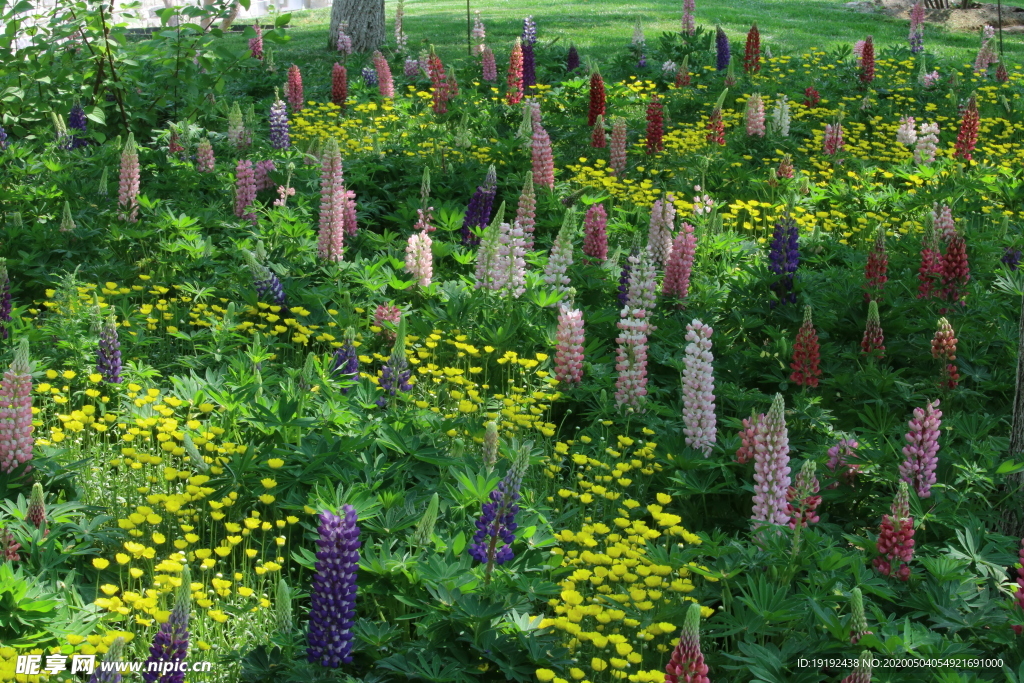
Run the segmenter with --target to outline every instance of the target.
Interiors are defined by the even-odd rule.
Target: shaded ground
[[[1000,21],[1000,14],[997,4],[973,3],[970,9],[925,9],[925,19],[928,24],[939,26],[947,30],[957,32],[979,32],[986,24],[998,28]],[[909,12],[914,3],[908,0],[861,0],[856,2],[847,3],[845,6],[856,11],[871,13],[877,12],[891,17],[909,21]],[[1011,6],[1004,3],[1002,9],[1002,25],[1005,33],[1024,33],[1024,7]]]

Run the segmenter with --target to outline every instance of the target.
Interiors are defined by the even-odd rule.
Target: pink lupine
[[[755,93],[748,98],[746,103],[745,116],[746,131],[748,136],[764,137],[766,133],[765,118],[765,112],[763,99],[759,93]]]
[[[256,216],[247,209],[255,202],[257,190],[255,173],[251,160],[238,160],[236,169],[235,207],[234,211],[236,216],[255,222]]]
[[[522,100],[523,94],[523,52],[521,39],[517,37],[511,54],[507,78],[508,89],[505,97],[508,104],[517,104]]]
[[[554,187],[554,164],[550,138],[544,127],[534,123],[532,141],[532,168],[534,182],[553,191]]]
[[[373,53],[373,64],[377,76],[379,93],[384,98],[393,99],[395,95],[393,78],[389,63],[379,50]]]
[[[534,239],[536,199],[533,180],[533,171],[527,171],[522,191],[519,197],[515,222],[521,226],[524,233],[524,247],[528,252],[534,248]]]
[[[203,173],[210,173],[215,171],[215,159],[213,149],[209,139],[205,138],[198,143],[196,153],[196,171]]]
[[[685,355],[682,377],[684,434],[686,445],[703,452],[705,458],[709,457],[716,439],[717,431],[715,411],[714,381],[712,363],[711,343],[712,328],[695,318],[687,327]]]
[[[430,285],[432,277],[432,241],[426,231],[411,234],[407,242],[405,265],[406,271],[412,274],[420,287],[426,287]]]
[[[564,304],[560,308],[556,337],[557,341],[554,375],[559,382],[567,384],[580,384],[583,376],[584,342],[584,323],[581,311]]]
[[[806,460],[796,478],[794,485],[787,490],[787,513],[790,517],[789,527],[794,530],[798,524],[805,527],[819,521],[816,510],[821,501],[821,496],[816,495],[819,491],[820,485],[815,474],[816,463],[812,460]]]
[[[343,258],[347,196],[344,185],[343,166],[340,152],[335,138],[331,137],[328,141],[321,162],[321,198],[318,241],[318,258],[339,263]]]
[[[13,361],[0,382],[0,471],[10,473],[20,465],[29,463],[33,456],[34,439],[32,435],[32,380],[29,359],[28,338],[22,337],[15,351]],[[29,471],[32,467],[28,466],[25,471]]]
[[[771,407],[765,418],[757,423],[756,429],[763,446],[756,448],[754,454],[755,462],[753,508],[752,518],[755,523],[755,530],[762,523],[781,525],[788,524],[790,518],[787,512],[787,503],[786,496],[791,482],[789,460],[788,432],[785,421],[785,404],[781,394],[776,394]]]
[[[984,25],[983,30],[982,43],[977,54],[974,66],[975,75],[982,75],[986,72],[990,65],[999,61],[999,58],[993,46],[995,30],[991,25]]]
[[[884,576],[894,576],[901,581],[908,581],[911,572],[908,564],[912,559],[915,547],[913,520],[909,512],[909,494],[907,481],[900,481],[898,491],[891,508],[892,515],[884,515],[876,545],[879,555],[873,561],[873,566]]]
[[[346,190],[344,193],[344,231],[346,236],[353,236],[358,232],[357,211],[356,196],[354,190]]]
[[[508,275],[506,279],[507,290],[511,293],[514,298],[518,298],[524,294],[526,289],[525,232],[517,220],[511,224],[505,223],[500,224],[499,237],[500,248],[499,253],[507,257]]]
[[[412,228],[416,232],[424,232],[429,233],[437,229],[432,223],[433,217],[432,213],[435,207],[429,207],[426,209],[417,209],[417,221]]]
[[[611,135],[610,150],[610,165],[611,169],[615,175],[621,178],[626,169],[627,163],[627,131],[625,119],[617,116],[613,122]]]
[[[348,25],[348,21],[342,21],[338,28],[338,32],[335,47],[337,51],[343,54],[348,55],[353,53],[351,36],[347,33]]]
[[[618,407],[627,406],[634,411],[641,411],[643,402],[647,394],[647,333],[655,328],[648,322],[653,308],[655,281],[655,270],[648,251],[644,250],[639,254],[630,255],[629,260],[632,267],[630,274],[627,301],[620,313],[620,321],[616,324],[621,333],[616,339],[617,345],[616,368],[617,374],[615,399]]]
[[[605,132],[604,119],[604,115],[598,115],[592,130],[591,139],[591,147],[597,149],[602,149],[607,146],[607,142]]]
[[[252,57],[259,60],[263,59],[264,52],[263,47],[262,28],[258,22],[253,25],[256,34],[255,37],[249,40],[249,46]]]
[[[860,469],[860,465],[849,461],[858,459],[856,451],[860,444],[855,440],[843,438],[828,450],[829,459],[826,464],[827,468],[848,483],[852,485],[855,478]],[[838,488],[838,481],[831,484],[826,488],[832,489]]]
[[[486,31],[485,26],[481,18],[479,10],[475,11],[473,30],[471,34],[473,39],[477,42],[473,49],[473,54],[482,54],[485,49],[485,43]]]
[[[763,449],[764,443],[764,434],[758,431],[758,424],[764,421],[765,417],[763,413],[759,415],[754,411],[750,418],[742,418],[742,428],[739,433],[741,441],[741,446],[737,450],[735,456],[736,463],[743,464],[754,458],[759,446]]]
[[[485,47],[482,54],[482,76],[485,81],[490,82],[497,82],[497,73],[496,62],[494,54],[490,47]]]
[[[289,69],[288,73],[287,90],[287,97],[291,110],[295,112],[302,110],[304,106],[303,86],[301,74],[299,67],[294,63]]]
[[[258,192],[275,187],[275,184],[269,176],[270,172],[276,171],[276,163],[272,160],[261,160],[256,163],[254,171],[256,191]]]
[[[566,272],[573,263],[574,240],[576,229],[575,207],[572,207],[566,214],[561,228],[554,242],[550,252],[549,258],[544,270],[543,279],[548,286],[553,286],[556,291],[568,291],[571,281]]]
[[[851,674],[842,679],[839,683],[871,683],[872,679],[872,669],[873,655],[870,650],[863,650],[859,658],[858,662]]]
[[[607,214],[602,203],[598,203],[591,206],[587,211],[584,222],[585,229],[583,247],[584,254],[599,262],[605,262],[608,257],[608,243],[606,231],[607,221]]]
[[[928,123],[926,124],[921,124],[917,139],[914,153],[915,163],[922,164],[929,164],[935,161],[938,145],[939,124],[935,123]]]
[[[915,127],[915,121],[914,117],[902,117],[900,125],[897,129],[896,136],[897,143],[904,145],[908,147],[915,145],[917,139],[917,135]]]
[[[934,228],[938,236],[942,241],[947,242],[952,238],[956,231],[955,221],[952,215],[951,207],[948,205],[943,205],[940,210],[938,203],[934,203],[931,214]]]
[[[140,172],[138,152],[133,133],[129,133],[121,155],[119,193],[120,219],[129,222],[137,222],[138,208],[138,198],[140,183]]]
[[[687,298],[697,242],[694,232],[694,226],[685,222],[680,225],[680,233],[676,236],[672,245],[670,256],[666,265],[662,291],[664,295],[674,296],[681,300]]]
[[[695,32],[696,26],[694,13],[695,9],[695,0],[683,0],[683,11],[681,27],[681,32],[689,36],[693,36]]]
[[[642,308],[650,314],[655,309],[656,295],[656,270],[649,249],[645,249],[639,255],[629,256],[629,262],[632,266],[627,289],[626,306],[632,308]]]
[[[684,624],[678,642],[671,655],[664,678],[664,683],[711,683],[707,674],[709,669],[705,662],[700,648],[699,635],[699,624],[701,616],[701,608],[699,604],[691,601],[684,619]],[[687,0],[692,6],[693,0]]]
[[[827,155],[835,155],[842,151],[844,145],[842,124],[838,121],[835,125],[831,124],[826,125],[823,141],[823,152]]]
[[[673,195],[669,193],[664,197],[655,201],[652,207],[649,224],[648,245],[653,261],[660,266],[668,261],[672,247],[673,232],[676,211],[673,201]]]
[[[919,498],[926,498],[931,496],[931,486],[936,482],[935,471],[938,462],[937,453],[939,447],[938,442],[942,413],[938,410],[939,400],[926,405],[925,409],[914,408],[914,418],[909,421],[909,432],[904,436],[908,444],[902,449],[906,458],[899,468],[901,479],[915,487]]]

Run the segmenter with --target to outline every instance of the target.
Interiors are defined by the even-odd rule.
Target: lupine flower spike
[[[868,650],[864,650],[861,654],[857,665],[852,673],[843,679],[840,683],[871,683],[872,677],[872,653]]]
[[[602,203],[598,203],[591,206],[586,212],[584,223],[585,232],[584,236],[583,251],[588,257],[602,263],[608,259],[608,243],[606,231],[607,221],[607,214]]]
[[[954,304],[958,303],[962,306],[966,304],[965,299],[967,295],[966,286],[970,279],[970,273],[964,237],[960,232],[954,232],[942,257],[942,270],[943,298]]]
[[[875,300],[870,300],[866,326],[861,345],[861,350],[863,354],[880,359],[884,356],[884,337],[880,322],[877,303]]]
[[[518,527],[515,518],[519,510],[518,502],[521,483],[529,464],[529,450],[520,451],[507,474],[490,495],[490,502],[483,505],[481,516],[476,522],[477,531],[468,550],[470,556],[477,561],[485,564],[485,581],[489,583],[494,566],[510,561],[514,556],[511,546],[515,539],[514,534]]]
[[[568,292],[571,281],[567,273],[568,269],[573,263],[573,254],[577,224],[576,211],[575,206],[569,209],[564,216],[563,223],[557,235],[550,252],[549,258],[544,270],[543,278],[546,284],[553,287],[555,291]]]
[[[735,454],[735,459],[738,464],[744,464],[753,458],[759,444],[763,447],[764,441],[764,435],[758,431],[758,423],[766,419],[764,414],[757,415],[756,411],[751,413],[751,418],[742,418],[742,428],[738,435],[741,440],[741,445],[737,450]]]
[[[709,668],[704,662],[704,658],[700,648],[699,635],[699,626],[701,615],[701,607],[697,602],[691,602],[687,611],[679,640],[671,655],[670,660],[666,667],[665,683],[711,683],[707,675]]]
[[[915,546],[913,520],[909,511],[909,493],[906,481],[900,481],[898,493],[893,502],[890,515],[884,515],[877,541],[878,557],[874,558],[873,565],[878,572],[884,576],[893,576],[902,581],[908,581],[911,571],[908,564],[912,559]]]
[[[745,110],[745,122],[747,135],[753,137],[764,137],[766,132],[765,119],[765,112],[763,99],[759,93],[755,93],[747,99]]]
[[[0,258],[0,338],[7,339],[9,335],[8,325],[11,321],[12,302],[10,276],[8,272],[5,258]]]
[[[174,605],[169,617],[160,627],[152,642],[147,663],[143,668],[143,682],[148,683],[183,683],[185,679],[185,671],[162,671],[164,662],[183,662],[187,657],[189,642],[189,623],[191,608],[191,579],[188,566],[184,564],[181,568],[181,583],[178,589]]]
[[[249,46],[252,57],[262,61],[264,52],[263,47],[262,28],[258,22],[253,25],[256,35],[255,37],[249,40]]]
[[[482,451],[482,459],[485,467],[488,473],[492,471],[496,464],[499,451],[499,436],[496,422],[492,421],[488,421],[485,426],[485,433],[483,438]]]
[[[209,139],[205,138],[198,143],[196,153],[196,160],[195,165],[197,172],[204,173],[212,173],[215,169],[215,159],[213,149]]]
[[[617,324],[620,333],[616,340],[617,345],[616,370],[618,374],[616,384],[616,403],[618,407],[626,406],[635,411],[641,411],[647,392],[647,333],[655,328],[648,322],[653,311],[655,296],[655,267],[647,249],[640,253],[629,256],[630,271],[628,275],[628,285],[624,307],[620,312],[620,320]]]
[[[769,254],[769,269],[778,277],[770,286],[776,297],[769,302],[772,309],[779,304],[796,303],[796,294],[794,290],[795,274],[798,268],[800,259],[798,226],[793,218],[788,214],[777,222]]]
[[[911,54],[917,54],[923,50],[924,3],[924,0],[918,0],[912,7],[910,11],[910,28],[908,37]]]
[[[597,117],[606,114],[606,96],[605,89],[602,77],[599,71],[595,70],[590,76],[588,119],[588,127],[593,128],[597,120]]]
[[[854,587],[851,592],[851,610],[852,614],[851,623],[851,631],[850,640],[851,644],[856,645],[863,636],[871,634],[869,630],[864,608],[862,590],[858,587]]]
[[[662,292],[663,294],[676,297],[681,301],[688,297],[689,289],[697,242],[693,225],[683,222],[680,227],[680,232],[674,239],[665,269]]]
[[[121,382],[122,361],[116,319],[112,311],[100,330],[98,350],[97,372],[101,374],[105,382],[117,384]]]
[[[326,510],[320,513],[316,574],[312,582],[307,656],[308,661],[318,663],[327,668],[336,668],[352,661],[351,653],[354,636],[352,629],[354,624],[360,544],[356,510],[350,505],[343,505],[338,515]]]
[[[702,452],[705,458],[709,457],[716,440],[717,431],[715,409],[714,384],[711,347],[712,328],[695,318],[687,327],[684,367],[682,378],[684,435],[686,445]]]
[[[135,142],[133,133],[129,133],[121,157],[119,195],[120,219],[133,223],[138,221],[138,197],[140,185],[140,172],[138,150]]]
[[[940,130],[938,123],[924,123],[920,125],[915,147],[914,154],[915,163],[926,165],[933,163],[936,157],[939,140],[938,135]]]
[[[719,72],[724,71],[729,66],[731,56],[728,38],[721,26],[716,26],[716,67]]]
[[[1016,579],[1016,590],[1014,593],[1014,599],[1016,607],[1020,610],[1024,610],[1024,538],[1021,542],[1021,547],[1018,554],[1018,562],[1021,566],[1016,569],[1017,578]],[[1017,625],[1013,625],[1012,628],[1018,636],[1024,634],[1024,627]]]
[[[855,440],[843,438],[828,450],[829,459],[826,464],[827,468],[849,484],[853,484],[857,473],[860,469],[860,465],[849,461],[858,459],[856,451],[860,444]],[[839,483],[837,480],[826,488],[833,489],[838,487]]]
[[[339,262],[343,259],[346,211],[346,194],[344,183],[342,161],[336,140],[333,136],[328,142],[321,163],[321,199],[318,244],[318,256],[322,259]]]
[[[597,149],[602,149],[607,146],[607,142],[605,132],[604,119],[603,115],[599,115],[597,118],[592,130],[591,139],[591,147]]]
[[[651,95],[648,105],[646,116],[647,123],[646,138],[646,153],[650,155],[663,150],[664,121],[663,106],[658,95],[655,93]]]
[[[761,67],[760,60],[761,56],[759,31],[755,22],[752,26],[748,33],[745,46],[744,65],[744,71],[748,74],[754,74],[759,72]]]
[[[567,72],[571,73],[580,67],[580,58],[577,49],[575,45],[571,45],[567,54],[566,64]]]
[[[979,123],[980,121],[976,98],[972,95],[963,114],[955,146],[954,158],[970,162],[972,158],[972,153],[975,148],[978,138]]]
[[[885,228],[879,224],[874,242],[868,256],[867,264],[865,270],[865,300],[871,300],[882,301],[884,285],[887,281],[887,275],[888,257],[886,252],[885,235]]]
[[[938,442],[942,413],[938,408],[939,399],[926,405],[925,409],[914,408],[914,416],[909,423],[910,430],[905,436],[908,445],[902,449],[906,458],[899,468],[902,480],[914,486],[919,498],[928,498],[931,494],[931,486],[936,483],[935,471],[938,461],[937,454],[939,447]]]
[[[657,199],[652,207],[649,225],[648,246],[651,256],[655,263],[659,265],[664,264],[668,261],[672,247],[674,224],[676,211],[672,193],[667,193],[664,198]]]
[[[236,172],[235,205],[235,215],[241,218],[255,222],[256,216],[248,209],[255,202],[257,191],[255,173],[251,161],[247,159],[237,161]]]
[[[102,666],[97,666],[89,679],[89,683],[121,683],[123,679],[122,675],[116,669],[115,664],[121,662],[123,655],[126,641],[124,637],[118,636],[110,645],[102,661],[107,667]]]
[[[805,527],[819,521],[816,510],[821,501],[821,496],[816,495],[821,487],[815,474],[816,464],[814,460],[805,460],[796,478],[794,485],[787,490],[787,512],[790,516],[789,527],[794,530],[798,525]]]
[[[273,148],[278,149],[287,149],[291,146],[289,128],[289,124],[286,103],[278,98],[271,107],[269,116],[270,138],[270,143]]]
[[[610,150],[610,160],[609,164],[614,174],[620,178],[622,177],[626,169],[627,163],[627,131],[625,119],[621,117],[615,117],[612,128]]]
[[[939,320],[937,329],[931,344],[931,351],[933,358],[939,360],[943,366],[940,384],[942,388],[954,389],[958,384],[959,376],[955,363],[957,342],[952,326],[949,321],[944,317]]]
[[[379,92],[382,98],[393,99],[395,95],[393,79],[389,63],[379,50],[373,53],[373,62],[378,81]]]
[[[347,74],[347,68],[336,62],[332,69],[332,78],[331,101],[343,109],[346,105],[348,91]]]
[[[300,70],[297,64],[293,64],[289,69],[288,73],[287,90],[287,95],[290,107],[292,112],[302,111],[304,105],[303,84]]]
[[[406,250],[405,266],[407,271],[412,274],[421,288],[429,286],[432,278],[432,241],[426,230],[410,235]]]
[[[521,39],[517,38],[511,54],[507,78],[507,82],[508,88],[505,99],[508,104],[517,104],[522,100],[523,94],[523,53]]]
[[[875,74],[875,58],[873,40],[872,36],[869,35],[864,42],[863,49],[862,48],[859,78],[862,84],[868,84],[873,81]]]
[[[26,519],[34,527],[38,529],[43,528],[47,521],[47,513],[43,488],[40,482],[33,483],[26,514]]]
[[[817,387],[821,373],[819,365],[820,361],[820,350],[817,333],[813,324],[811,306],[806,306],[804,310],[804,321],[798,332],[794,346],[793,359],[790,366],[794,372],[789,376],[791,381],[800,386]]]
[[[527,171],[521,193],[518,202],[515,222],[522,228],[524,235],[524,249],[528,251],[532,250],[534,246],[535,212],[536,202],[532,171]]]
[[[532,151],[532,166],[534,182],[553,191],[554,187],[554,164],[550,137],[542,125],[535,122],[533,126]]]
[[[497,81],[497,69],[495,56],[490,47],[485,47],[481,56],[482,70],[482,76],[485,81],[492,83]]]
[[[569,385],[581,383],[583,374],[584,345],[584,323],[581,311],[564,304],[560,308],[556,337],[557,344],[554,375],[559,382]]]
[[[343,345],[335,350],[333,368],[333,374],[340,375],[340,379],[352,381],[358,381],[359,365],[358,355],[354,344],[355,332],[350,327],[345,334],[345,339]],[[343,387],[342,393],[347,394],[350,387]]]
[[[781,394],[776,394],[770,410],[763,420],[757,421],[754,458],[755,462],[753,508],[752,518],[755,523],[755,529],[764,523],[779,525],[789,524],[790,518],[787,509],[787,493],[791,483],[789,460],[788,432],[785,421],[785,404]]]
[[[926,224],[925,232],[922,238],[921,263],[918,273],[919,286],[917,298],[930,298],[937,295],[943,271],[942,262],[942,255],[939,249],[938,233],[935,228],[934,221]]]
[[[15,351],[13,361],[0,382],[0,471],[9,473],[21,464],[29,462],[33,456],[34,439],[32,435],[32,380],[29,359],[29,348],[27,338],[22,338]]]

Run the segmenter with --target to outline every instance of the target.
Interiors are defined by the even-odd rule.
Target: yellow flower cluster
[[[65,637],[67,644],[59,647],[26,649],[20,650],[0,644],[0,681],[17,681],[17,683],[40,683],[56,679],[49,674],[29,675],[17,673],[17,656],[22,655],[41,655],[44,664],[47,655],[94,655],[99,658],[107,652],[110,646],[119,636],[127,642],[131,642],[135,636],[132,632],[108,630],[101,634],[94,634],[87,637],[70,634]]]

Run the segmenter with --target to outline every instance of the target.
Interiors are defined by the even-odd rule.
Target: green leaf
[[[455,556],[459,556],[466,547],[466,538],[464,532],[460,532],[457,537],[453,540],[452,547],[452,551]]]
[[[1020,463],[1010,460],[1006,460],[1000,464],[996,471],[996,474],[1003,475],[1024,471],[1024,463]]]
[[[275,22],[275,28],[280,28],[286,26],[289,22],[291,17],[291,13],[286,13],[278,16]]]
[[[250,0],[238,0],[238,4],[243,8],[248,11],[250,8]]]
[[[105,125],[105,113],[101,107],[97,106],[93,106],[85,113],[88,119],[100,125]]]

